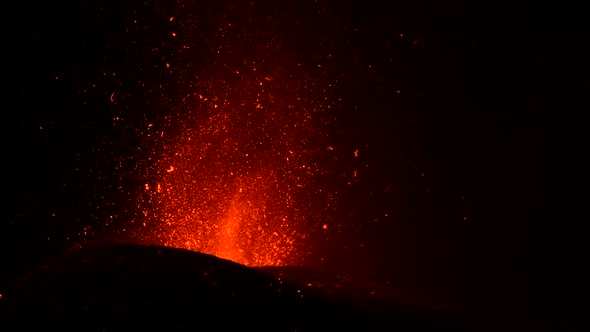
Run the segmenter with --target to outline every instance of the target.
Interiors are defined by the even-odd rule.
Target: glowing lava
[[[322,140],[316,127],[317,117],[311,107],[293,97],[290,101],[288,90],[273,80],[265,79],[267,86],[253,85],[257,89],[237,89],[235,94],[219,91],[220,96],[210,97],[199,96],[195,116],[188,112],[175,133],[167,135],[169,144],[164,144],[155,173],[143,186],[145,190],[141,206],[144,211],[148,242],[200,251],[252,266],[294,264],[303,258],[309,233],[322,228],[321,207],[317,208],[317,186],[324,171],[314,159],[330,150],[321,145]],[[265,97],[256,90],[270,91]],[[281,94],[283,98],[274,98],[273,94]]]
[[[133,232],[143,242],[197,250],[251,266],[299,264],[312,249],[310,238],[317,233],[327,234],[327,213],[334,199],[327,185],[340,175],[329,161],[336,151],[325,130],[333,117],[331,113],[340,102],[332,97],[337,84],[334,77],[329,80],[324,77],[330,69],[324,59],[332,59],[330,54],[297,52],[290,43],[284,43],[276,27],[284,22],[279,18],[254,21],[235,7],[235,22],[221,24],[207,45],[211,56],[196,66],[189,61],[184,67],[167,63],[166,69],[174,69],[178,76],[176,96],[166,96],[166,115],[146,126],[149,165],[144,173],[138,205],[144,219]],[[179,29],[175,40],[182,45],[178,53],[193,51],[189,24],[186,29]],[[180,13],[173,21],[181,28],[183,19]]]

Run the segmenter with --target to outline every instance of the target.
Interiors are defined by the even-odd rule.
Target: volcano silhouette
[[[442,311],[400,298],[378,296],[373,298],[363,295],[362,287],[355,286],[341,278],[295,267],[251,268],[210,255],[174,248],[126,244],[102,244],[79,246],[52,260],[24,277],[4,292],[0,302],[0,318],[4,327],[13,327],[17,329],[54,330],[68,329],[101,331],[136,330],[231,330],[241,329],[276,331],[355,330],[440,331],[463,329],[455,319]]]

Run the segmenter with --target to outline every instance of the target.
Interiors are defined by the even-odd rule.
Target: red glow
[[[215,20],[214,36],[205,39],[196,34],[191,22],[183,19],[184,10],[169,20],[176,22],[171,33],[183,48],[174,54],[176,61],[161,60],[176,70],[165,72],[167,83],[170,79],[176,88],[163,94],[162,117],[147,120],[148,127],[144,129],[147,167],[140,171],[137,208],[141,221],[134,223],[133,234],[140,242],[170,246],[205,252],[250,266],[273,265],[297,265],[335,229],[327,212],[336,206],[336,192],[329,186],[351,173],[339,171],[334,165],[341,150],[331,139],[329,129],[342,99],[336,97],[339,85],[330,49],[317,48],[313,53],[301,52],[283,35],[287,32],[276,27],[286,23],[282,20],[252,20],[237,10],[232,22]],[[197,47],[202,40],[206,48]]]
[[[325,180],[318,176],[328,171],[315,160],[334,148],[322,143],[322,136],[316,124],[321,117],[314,102],[303,102],[292,93],[288,82],[283,82],[260,70],[256,72],[239,68],[246,82],[259,83],[262,76],[265,84],[248,84],[226,89],[216,89],[192,96],[197,113],[185,112],[178,121],[177,128],[171,133],[156,133],[155,137],[161,137],[162,149],[155,154],[157,161],[154,174],[145,179],[139,206],[146,220],[141,223],[144,227],[136,232],[146,242],[204,252],[251,266],[299,264],[309,251],[311,233],[328,228],[323,212],[331,203],[317,204],[317,195],[325,196]],[[155,125],[148,130],[157,130]]]

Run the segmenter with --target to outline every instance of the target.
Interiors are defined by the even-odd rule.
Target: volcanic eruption
[[[210,45],[211,55],[197,71],[191,67],[166,63],[166,67],[177,72],[179,91],[173,93],[164,116],[160,118],[160,123],[150,123],[145,127],[150,162],[144,171],[137,206],[142,212],[142,219],[133,232],[140,242],[183,248],[204,252],[251,266],[299,264],[318,241],[312,239],[327,235],[330,216],[325,212],[333,208],[335,198],[333,185],[338,177],[345,177],[334,164],[341,149],[330,145],[330,128],[341,98],[335,98],[339,75],[331,75],[330,53],[305,54],[287,43],[285,34],[272,28],[281,25],[280,18],[268,18],[258,22],[243,16],[236,21],[219,23]],[[191,26],[186,23],[170,38],[183,38],[179,52],[189,53],[195,42],[188,37]],[[171,17],[170,22],[184,20]]]

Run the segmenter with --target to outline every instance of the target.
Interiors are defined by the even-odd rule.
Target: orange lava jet
[[[180,11],[173,21],[180,28],[174,42],[181,46],[178,59],[199,58],[198,66],[188,59],[183,68],[180,62],[167,67],[177,89],[164,97],[162,116],[146,124],[145,134],[148,165],[141,173],[142,182],[137,185],[141,193],[137,204],[143,220],[134,227],[133,236],[142,242],[190,249],[212,254],[251,266],[300,264],[319,242],[312,239],[317,236],[325,237],[331,229],[328,210],[333,209],[336,197],[330,186],[344,174],[334,166],[340,147],[330,142],[328,130],[341,101],[337,96],[338,78],[329,62],[334,58],[319,47],[313,52],[302,53],[292,42],[291,28],[298,26],[293,22],[287,23],[278,16],[274,18],[254,19],[244,13],[240,6],[230,6],[231,23],[214,20],[210,23],[220,25],[202,47],[194,41],[199,39],[189,20],[182,19],[188,10]],[[205,58],[201,52],[211,50]],[[316,45],[328,45],[319,40]],[[285,29],[276,29],[286,24]]]
[[[139,204],[144,216],[144,228],[137,231],[146,242],[200,251],[251,266],[292,265],[302,261],[309,247],[308,241],[311,232],[324,230],[325,219],[321,211],[331,203],[318,204],[317,198],[323,195],[325,169],[317,161],[317,157],[330,152],[323,143],[316,125],[321,118],[311,103],[289,95],[288,89],[277,80],[265,78],[263,84],[251,84],[255,89],[236,89],[234,93],[223,91],[209,91],[210,98],[202,94],[195,98],[197,113],[188,112],[172,134],[157,135],[163,142],[153,173],[141,187],[145,190]],[[266,97],[257,91],[267,91]],[[256,73],[253,69],[250,74],[256,78]],[[283,95],[280,100],[275,95]]]

